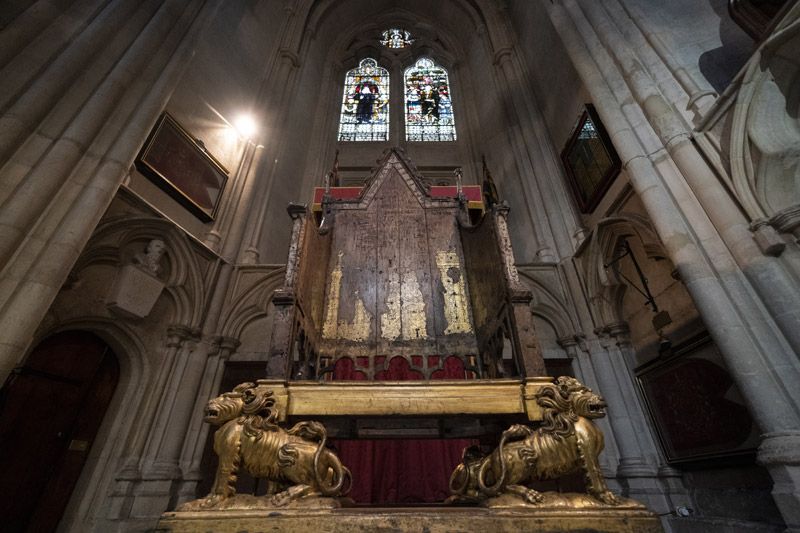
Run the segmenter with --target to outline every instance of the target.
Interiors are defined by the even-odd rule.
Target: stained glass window
[[[393,49],[401,49],[413,43],[410,32],[397,28],[392,28],[382,32],[381,44]]]
[[[378,66],[374,59],[366,58],[361,61],[358,67],[347,72],[345,82],[338,140],[343,141],[386,141],[389,137],[389,74],[387,70]]]
[[[405,111],[406,141],[456,141],[456,133],[447,70],[427,58],[421,58],[412,66],[405,71]]]

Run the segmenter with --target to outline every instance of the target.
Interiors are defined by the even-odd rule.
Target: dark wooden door
[[[23,366],[16,368],[0,391],[0,496],[0,518],[3,531],[53,531],[57,526],[80,474],[118,381],[119,369],[116,357],[103,341],[89,332],[70,331],[56,334],[42,341],[31,353]]]

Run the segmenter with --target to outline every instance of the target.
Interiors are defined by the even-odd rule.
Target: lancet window
[[[405,128],[407,141],[455,141],[456,137],[448,74],[445,69],[428,58],[421,58],[413,65],[406,69],[404,77],[405,85]]]
[[[340,141],[387,141],[389,137],[389,74],[387,70],[379,66],[376,60],[367,57],[359,63],[358,67],[347,72],[345,82],[338,139]]]

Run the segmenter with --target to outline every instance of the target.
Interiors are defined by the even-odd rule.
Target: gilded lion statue
[[[582,470],[585,475],[589,495],[603,504],[617,506],[623,501],[609,490],[599,466],[598,457],[604,446],[604,436],[591,420],[605,416],[605,401],[573,377],[559,377],[553,386],[543,387],[534,398],[543,411],[543,424],[536,429],[520,424],[513,425],[502,434],[498,448],[484,457],[477,446],[466,448],[463,455],[463,462],[457,466],[450,479],[451,501],[481,501],[504,494],[515,495],[528,504],[541,504],[544,499],[543,494],[526,486],[528,482],[558,478],[563,475]]]
[[[334,453],[326,447],[327,434],[323,425],[313,421],[300,422],[287,431],[276,423],[278,416],[274,394],[267,384],[240,383],[233,391],[208,401],[204,421],[219,427],[214,436],[214,450],[218,457],[218,465],[211,493],[205,498],[184,504],[180,510],[190,510],[220,508],[237,493],[235,486],[238,470],[243,469],[254,477],[268,480],[269,494],[267,505],[280,507],[302,498],[318,496],[328,497],[344,495],[350,488],[351,474]]]

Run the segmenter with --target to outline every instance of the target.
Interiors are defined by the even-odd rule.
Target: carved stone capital
[[[196,329],[181,325],[172,325],[167,327],[167,346],[171,347],[178,348],[185,342],[190,342],[197,343],[201,338],[201,332]]]
[[[627,323],[623,322],[615,322],[604,327],[607,329],[609,335],[610,335],[618,340],[625,341],[629,340],[630,329]]]
[[[566,335],[557,339],[558,344],[563,348],[569,352],[572,347],[577,356],[579,350],[587,354],[591,352],[587,344],[586,335],[582,332],[577,332],[575,333]]]
[[[778,231],[782,233],[790,233],[800,239],[800,203],[786,208],[776,213],[770,218],[769,223]]]
[[[772,226],[768,220],[764,219],[754,220],[750,225],[750,228],[753,233],[753,237],[760,249],[765,255],[777,257],[781,255],[787,245],[776,229]]]
[[[578,339],[576,335],[567,335],[557,339],[557,342],[562,348],[567,349],[571,347],[578,347]]]
[[[615,322],[596,328],[594,332],[605,347],[609,341],[619,344],[630,343],[630,329],[627,323],[623,322]],[[606,343],[603,342],[605,339]]]
[[[758,463],[767,467],[775,465],[800,465],[800,431],[787,431],[785,432],[777,432],[765,434],[761,444],[758,449],[757,458]]]
[[[214,349],[209,352],[209,356],[213,355],[217,355],[222,359],[227,360],[236,350],[241,344],[239,340],[233,337],[223,336],[217,336],[213,340]]]

